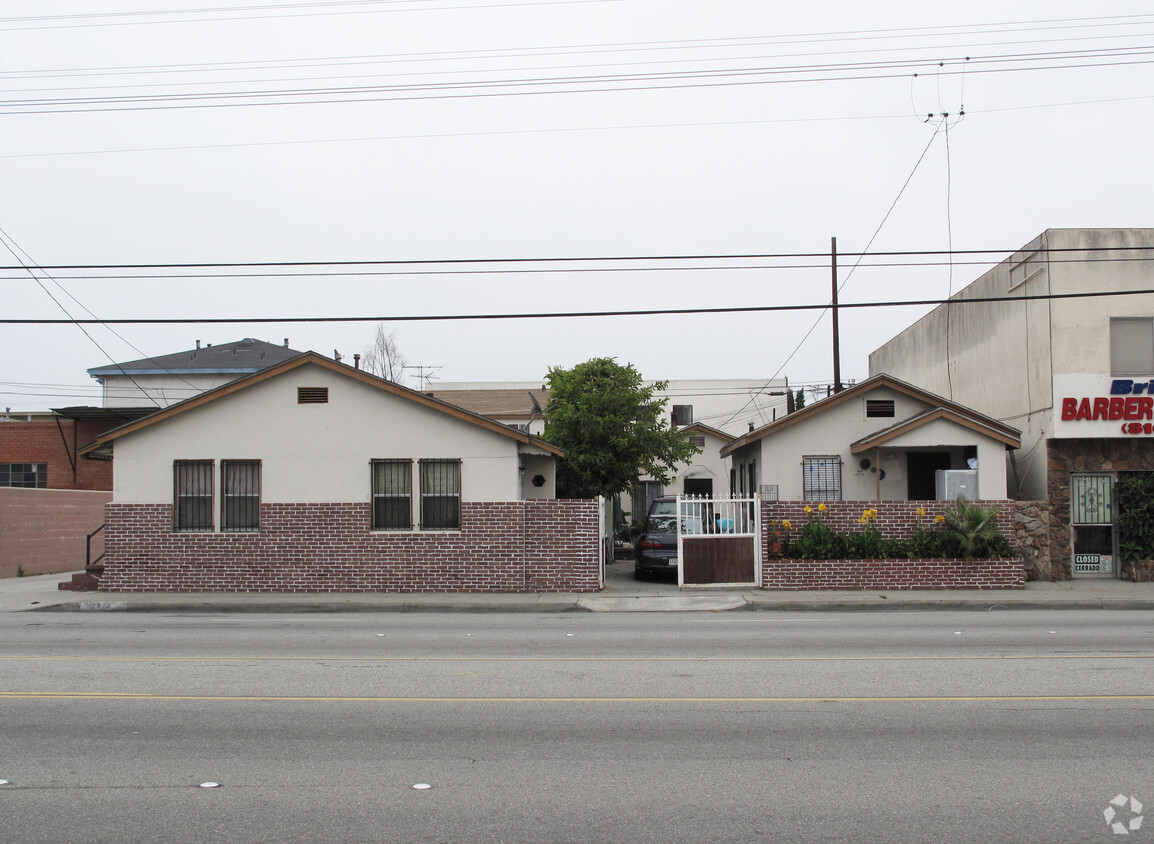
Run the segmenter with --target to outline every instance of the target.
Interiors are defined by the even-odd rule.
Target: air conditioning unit
[[[936,500],[953,501],[960,497],[969,500],[977,500],[977,470],[936,470],[935,474]]]

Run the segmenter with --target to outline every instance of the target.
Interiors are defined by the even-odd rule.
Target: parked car
[[[676,574],[678,567],[678,546],[676,498],[669,498],[667,503],[665,499],[656,499],[652,505],[642,533],[635,542],[635,577],[640,580],[655,573]],[[681,520],[682,533],[697,534],[702,532],[701,517],[694,515],[682,515]]]

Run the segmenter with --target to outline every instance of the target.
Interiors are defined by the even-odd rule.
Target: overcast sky
[[[4,269],[0,319],[43,319],[96,317],[107,320],[511,314],[764,306],[828,303],[830,238],[837,237],[843,303],[946,297],[1049,227],[1154,227],[1151,155],[1154,19],[1149,2],[1098,2],[1099,18],[1088,18],[1085,2],[833,2],[784,5],[763,0],[232,0],[115,2],[7,0],[0,11],[0,227],[21,257],[0,249],[3,266],[259,263],[695,256],[693,260],[490,264],[336,265],[287,268],[52,270],[46,274]],[[697,315],[388,323],[410,363],[435,368],[442,381],[532,380],[598,355],[633,363],[647,378],[789,377],[791,384],[823,384],[833,379],[830,319],[813,310]],[[86,368],[251,336],[329,354],[363,352],[375,331],[374,322],[265,323],[166,325],[0,325],[0,406],[24,411],[100,401]],[[842,311],[842,377],[863,379],[869,352],[928,311],[928,307]],[[866,246],[872,252],[933,251],[905,269],[879,257],[849,272]],[[991,254],[946,256],[950,248]]]

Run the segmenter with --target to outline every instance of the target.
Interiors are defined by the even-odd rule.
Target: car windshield
[[[651,514],[647,522],[646,531],[650,533],[674,533],[676,530],[676,515],[671,513],[669,514]]]
[[[671,515],[676,513],[676,500],[671,499],[669,500],[659,500],[652,502],[650,510],[649,516],[660,515]]]

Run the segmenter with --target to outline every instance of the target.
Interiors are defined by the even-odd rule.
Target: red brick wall
[[[0,488],[0,577],[15,577],[22,571],[27,576],[83,570],[85,564],[86,536],[96,530],[104,521],[104,507],[112,498],[112,492],[65,490]],[[103,532],[93,539],[94,558],[103,550]]]
[[[773,559],[770,554],[773,543],[785,533],[779,523],[782,519],[791,521],[791,535],[796,538],[809,519],[818,517],[817,502],[784,501],[762,503],[763,547],[766,553],[763,560],[762,587],[768,589],[938,589],[965,588],[1024,588],[1025,568],[1022,560],[939,560],[827,561]],[[858,521],[865,509],[877,509],[876,526],[885,538],[908,538],[919,524],[918,509],[923,508],[927,514],[921,518],[921,525],[933,528],[935,516],[943,513],[953,503],[946,501],[826,501],[827,511],[819,515],[835,532],[861,531]],[[997,523],[1004,537],[1012,544],[1016,539],[1015,516],[1016,501],[980,501],[1002,508]],[[813,508],[813,514],[803,512],[807,504]]]
[[[329,592],[506,592],[597,591],[600,581],[597,501],[543,500],[538,501],[462,504],[460,532],[370,532],[370,507],[367,503],[261,504],[259,533],[179,533],[172,531],[171,505],[109,504],[107,548],[101,591]]]
[[[55,489],[112,490],[112,462],[75,458],[75,450],[91,443],[108,427],[108,423],[80,422],[61,418],[59,428],[54,420],[14,421],[0,423],[0,463],[46,463],[48,487]],[[76,462],[75,479],[69,453]]]
[[[818,589],[876,589],[881,590],[986,588],[991,589],[1024,588],[1024,569],[1021,560],[975,560],[972,564],[962,560],[931,560],[927,561],[889,560],[876,561],[814,560],[790,560],[768,559],[763,566],[762,587],[768,589],[795,590]]]

